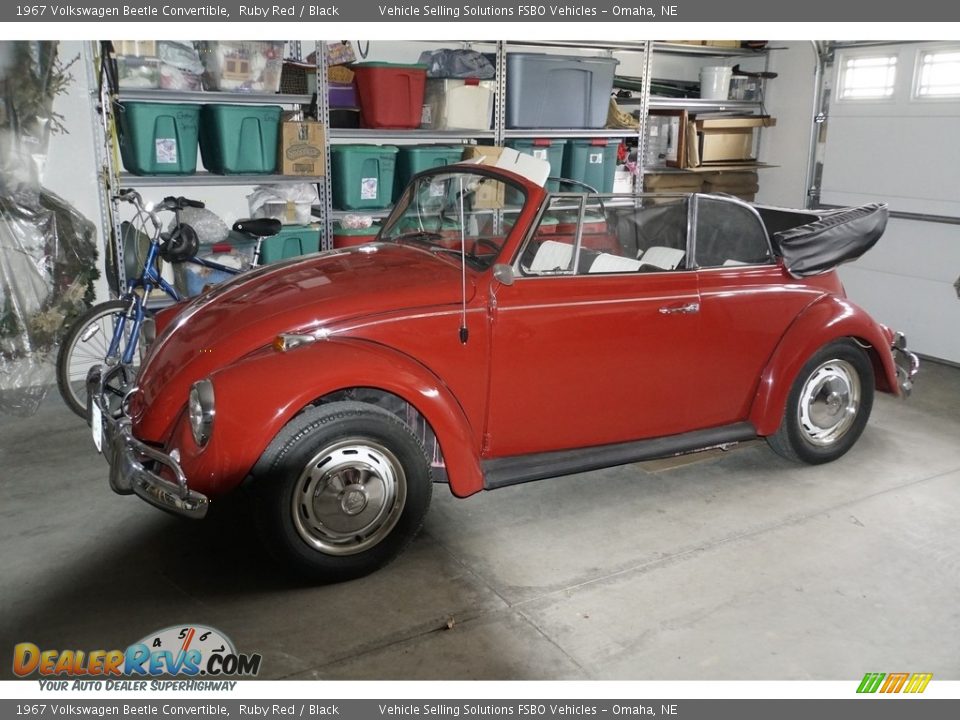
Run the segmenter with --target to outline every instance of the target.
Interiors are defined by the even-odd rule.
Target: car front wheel
[[[353,402],[338,402],[309,409],[288,424],[268,448],[255,470],[259,524],[271,549],[301,574],[320,582],[335,582],[364,576],[388,563],[404,549],[420,528],[433,494],[430,467],[420,441],[400,418],[376,406]]]
[[[789,459],[815,464],[829,462],[842,456],[852,447],[861,434],[871,413],[874,394],[874,374],[872,365],[864,350],[851,341],[843,340],[825,346],[812,356],[800,371],[791,389],[782,421],[776,433],[767,438],[769,445],[779,454]]]

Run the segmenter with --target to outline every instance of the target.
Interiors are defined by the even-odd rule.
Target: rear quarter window
[[[697,196],[697,215],[694,254],[696,265],[704,268],[771,263],[773,258],[767,233],[759,217],[746,205],[721,198]]]

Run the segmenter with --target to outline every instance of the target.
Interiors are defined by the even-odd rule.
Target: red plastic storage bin
[[[361,110],[361,126],[368,128],[416,129],[420,127],[426,80],[426,66],[372,62],[353,65]]]

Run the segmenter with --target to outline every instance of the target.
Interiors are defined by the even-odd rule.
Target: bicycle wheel
[[[122,300],[114,300],[95,305],[77,319],[71,327],[60,346],[57,359],[57,380],[59,392],[69,408],[82,418],[87,418],[87,395],[85,383],[89,369],[95,365],[104,363],[111,342],[118,317],[126,311],[127,303]],[[126,375],[123,381],[126,385],[135,377],[140,358],[138,349],[134,365]],[[120,347],[121,353],[129,341],[131,324],[126,324],[124,331],[124,337]],[[118,394],[124,389],[117,387]]]

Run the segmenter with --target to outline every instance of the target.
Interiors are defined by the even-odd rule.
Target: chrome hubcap
[[[402,512],[406,498],[406,479],[400,462],[386,447],[367,439],[351,438],[326,447],[308,462],[298,478],[292,503],[294,526],[302,539],[317,550],[331,555],[348,555],[361,552],[378,544],[395,526]]]
[[[799,405],[799,421],[801,429],[809,442],[815,446],[825,447],[837,442],[849,431],[858,414],[861,397],[861,391],[859,375],[850,363],[835,358],[822,364],[810,375],[802,390]]]

